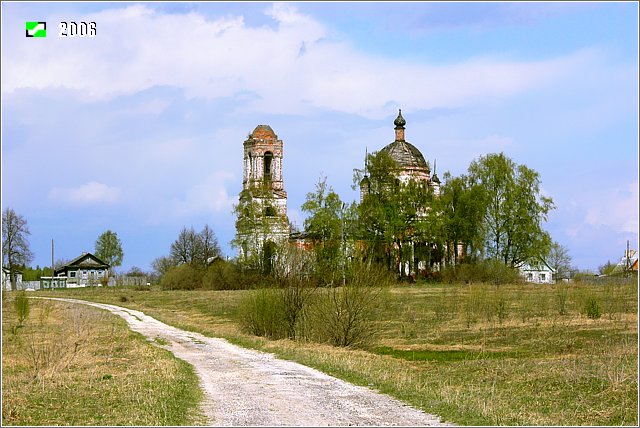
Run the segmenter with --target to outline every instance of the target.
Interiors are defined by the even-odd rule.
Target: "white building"
[[[543,260],[541,260],[536,263],[532,262],[523,264],[519,268],[521,274],[524,278],[526,282],[544,284],[552,284],[556,282],[554,276],[556,272]]]

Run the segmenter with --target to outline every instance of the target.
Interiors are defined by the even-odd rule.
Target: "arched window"
[[[276,250],[276,244],[271,241],[266,241],[263,246],[263,274],[271,274],[273,270],[274,266],[274,262]]]
[[[270,152],[265,152],[264,157],[264,179],[267,181],[271,181],[272,177],[272,166],[273,154]]]

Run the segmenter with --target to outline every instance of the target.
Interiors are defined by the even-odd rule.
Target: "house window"
[[[527,273],[527,281],[533,281],[533,274],[531,273]]]
[[[103,270],[98,270],[98,275],[99,277],[103,276]]]
[[[88,275],[87,270],[83,270],[82,273],[82,279],[87,279]]]
[[[546,279],[546,274],[542,273],[540,275],[540,281],[545,281]]]
[[[78,272],[74,271],[70,271],[69,274],[70,278],[74,278],[76,277],[76,273]]]

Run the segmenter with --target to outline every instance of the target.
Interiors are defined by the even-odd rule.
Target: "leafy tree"
[[[446,255],[449,260],[453,259],[453,264],[459,264],[457,246],[463,246],[465,256],[472,259],[478,249],[482,247],[481,236],[483,215],[482,211],[483,201],[483,193],[479,187],[471,185],[467,176],[454,177],[448,172],[443,175],[444,183],[441,189],[440,201],[443,212],[444,236],[448,250]]]
[[[555,271],[556,279],[568,278],[570,274],[572,259],[567,248],[557,242],[553,242],[551,246],[550,251],[546,259],[550,267]]]
[[[334,282],[338,273],[343,253],[343,222],[344,210],[343,203],[340,198],[326,182],[326,177],[322,177],[316,185],[316,191],[307,193],[306,200],[301,207],[303,211],[309,213],[309,217],[305,220],[304,225],[307,235],[314,243],[314,248],[316,256],[316,273],[322,282],[329,284]]]
[[[121,242],[116,233],[110,230],[108,230],[99,236],[95,244],[95,255],[106,263],[110,265],[111,269],[121,265],[124,255]]]
[[[483,205],[483,221],[484,249],[485,257],[498,259],[511,266],[518,266],[527,261],[548,253],[551,243],[550,235],[542,229],[542,222],[546,221],[548,212],[554,207],[552,199],[541,195],[539,174],[524,165],[517,165],[502,153],[486,155],[472,162],[468,170],[471,184],[481,189]]]
[[[600,266],[599,265],[598,271],[600,275],[608,275],[612,274],[616,267],[616,264],[611,262],[612,261],[607,261],[606,263]]]
[[[2,245],[3,263],[8,268],[10,275],[11,289],[16,290],[17,273],[20,266],[27,265],[33,258],[33,254],[30,250],[29,243],[27,238],[30,233],[25,219],[11,208],[7,208],[3,211],[2,218]]]
[[[439,204],[431,188],[427,183],[410,179],[405,182],[398,178],[400,170],[397,164],[388,153],[381,151],[367,156],[367,177],[363,171],[355,170],[354,181],[365,187],[365,194],[357,209],[358,219],[356,233],[359,239],[368,247],[366,251],[379,261],[385,259],[389,269],[400,269],[402,275],[407,274],[403,266],[412,264],[417,272],[418,254],[420,247],[429,260],[433,249],[440,249],[442,238],[442,223]]]

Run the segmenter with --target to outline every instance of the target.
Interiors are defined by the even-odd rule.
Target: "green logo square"
[[[33,22],[27,21],[25,26],[26,28],[26,37],[46,37],[46,22]]]

